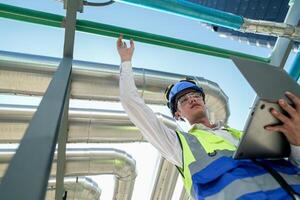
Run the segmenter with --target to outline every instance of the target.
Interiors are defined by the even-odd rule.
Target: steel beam
[[[68,98],[65,102],[64,108],[62,116],[61,125],[59,131],[58,142],[57,165],[56,184],[56,190],[55,194],[56,200],[61,200],[64,193],[64,180],[65,168],[66,146],[68,134],[68,116],[69,104],[69,100]],[[70,91],[70,85],[67,90],[68,95],[69,97]]]
[[[64,58],[61,63],[50,84],[43,98],[37,111],[33,117],[15,155],[11,161],[0,186],[0,196],[4,199],[12,199],[35,200],[44,199],[51,167],[59,130],[61,125],[61,121],[65,103],[69,98],[68,88],[70,84],[70,78],[72,66],[72,59]],[[28,180],[30,180],[30,184],[28,184]]]
[[[76,24],[77,10],[79,6],[79,0],[68,0],[67,7],[67,9],[65,21],[65,28],[64,47],[64,57],[74,58],[73,57],[74,43],[76,27]]]
[[[300,47],[299,45],[298,52],[295,57],[291,67],[288,73],[289,73],[289,74],[296,82],[299,78],[300,74]]]
[[[287,38],[283,38],[279,37],[277,40],[272,52],[271,57],[270,64],[278,67],[283,68],[286,62],[291,50],[293,46],[293,41]],[[292,25],[299,25],[300,17],[299,11],[300,9],[300,1],[295,1],[293,5],[290,8],[285,19],[284,23]]]
[[[58,142],[58,153],[57,157],[58,159],[57,164],[56,187],[55,200],[61,200],[63,196],[64,192],[64,184],[65,164],[65,160],[66,146],[68,134],[68,121],[69,101],[69,97],[65,102],[60,129],[59,133]],[[73,57],[74,45],[76,25],[77,10],[79,5],[79,0],[68,0],[66,12],[65,25],[64,49],[63,55],[65,59],[66,58],[72,59]],[[70,83],[67,89],[68,96],[70,96]]]

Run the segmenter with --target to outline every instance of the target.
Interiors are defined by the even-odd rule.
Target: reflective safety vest
[[[198,200],[203,199],[230,199],[228,200],[239,199],[292,199],[288,195],[268,172],[260,166],[256,165],[250,160],[235,160],[231,157],[236,149],[236,147],[225,139],[212,133],[203,130],[193,129],[190,133],[185,133],[177,131],[177,135],[181,143],[183,155],[182,168],[178,168],[183,177],[186,190],[193,198]],[[283,159],[277,160],[260,160],[277,171],[295,191],[300,192],[300,169],[294,166],[289,162]],[[242,136],[241,132],[231,128],[225,128],[228,132],[238,139]]]

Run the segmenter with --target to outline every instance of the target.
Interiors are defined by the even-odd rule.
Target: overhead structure
[[[238,31],[265,35],[269,35],[279,37],[286,37],[296,41],[300,41],[300,27],[295,26],[283,23],[272,22],[268,21],[256,20],[248,19],[241,16],[226,12],[211,8],[206,7],[189,1],[183,0],[158,0],[154,1],[142,0],[116,0],[119,2],[124,2],[129,4],[148,8],[162,11],[163,12],[173,13],[177,15],[182,15],[182,16],[194,19],[207,23],[218,26],[232,29]]]
[[[287,38],[277,38],[275,45],[272,51],[272,53],[270,57],[270,64],[275,66],[277,67],[284,68],[286,62],[293,46],[295,42]],[[294,1],[290,7],[284,20],[284,23],[296,26],[300,26],[300,17],[299,13],[300,7],[300,1]],[[291,72],[289,72],[293,78],[297,78],[296,77],[293,71],[297,71],[300,69],[299,65],[298,67],[294,65],[291,68]],[[297,59],[295,59],[294,63],[295,63]],[[291,3],[293,1],[292,0],[289,2]],[[299,55],[299,50],[297,54]]]
[[[122,151],[111,149],[89,149],[85,148],[77,149],[66,149],[66,142],[123,142],[144,141],[137,129],[133,128],[127,117],[123,112],[97,109],[69,109],[69,98],[89,100],[118,101],[118,90],[119,66],[81,61],[73,61],[73,54],[75,30],[112,37],[118,37],[121,32],[126,39],[132,38],[136,41],[224,58],[232,56],[268,63],[283,67],[291,46],[291,40],[299,41],[300,36],[299,19],[299,0],[291,8],[284,23],[277,23],[265,21],[257,21],[203,7],[191,2],[180,0],[159,0],[155,1],[135,0],[117,0],[135,5],[140,5],[178,14],[216,25],[242,31],[284,37],[279,39],[271,57],[265,58],[159,35],[83,20],[76,20],[76,12],[82,9],[81,0],[65,0],[67,10],[66,17],[53,14],[8,5],[0,4],[0,17],[57,27],[65,27],[65,38],[62,58],[55,58],[0,51],[0,92],[8,94],[16,94],[44,96],[41,105],[37,108],[33,106],[0,105],[0,130],[4,133],[0,137],[0,143],[20,142],[20,149],[0,149],[0,176],[4,177],[0,187],[0,197],[8,199],[19,199],[12,195],[18,195],[25,199],[43,199],[49,175],[56,176],[55,187],[55,199],[61,200],[64,192],[68,187],[64,183],[64,176],[70,176],[108,174],[113,174],[116,179],[114,194],[114,199],[131,199],[136,174],[135,167],[135,162],[129,155]],[[164,105],[163,93],[166,86],[186,77],[182,75],[142,69],[134,69],[135,79],[139,91],[146,103]],[[201,77],[192,77],[203,87],[207,95],[206,102],[209,108],[210,120],[215,121],[220,120],[227,121],[229,114],[228,98],[216,83],[207,80]],[[171,199],[178,173],[173,165],[161,158],[151,199]],[[291,75],[296,81],[300,76],[299,53],[290,71]],[[176,124],[168,117],[158,114],[162,121],[170,127],[175,128]],[[189,199],[183,191],[180,200]],[[13,155],[15,156],[4,176],[5,171]],[[34,177],[31,185],[26,184],[30,177]],[[32,117],[29,127],[23,139],[23,134]],[[54,156],[55,146],[58,142],[58,150]],[[13,193],[15,188],[19,188],[21,192]],[[32,150],[37,151],[36,156],[32,156]],[[118,137],[122,129],[123,137]],[[31,196],[27,196],[26,191],[30,191]],[[49,170],[53,160],[52,171]],[[105,133],[100,137],[99,132]]]
[[[202,54],[215,56],[223,58],[229,58],[232,56],[254,60],[261,62],[269,62],[269,58],[265,58],[244,53],[220,48],[188,41],[154,34],[110,25],[108,24],[93,22],[85,20],[76,20],[76,30],[79,31],[100,35],[117,38],[122,32],[125,39],[132,39],[136,41],[151,44],[156,45],[198,53]],[[64,23],[64,17],[59,15],[28,9],[8,5],[0,3],[0,17],[18,20],[33,23],[45,25],[55,27],[63,27]]]

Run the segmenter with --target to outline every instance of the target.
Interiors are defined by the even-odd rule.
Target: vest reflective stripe
[[[195,130],[191,133],[184,133],[177,131],[178,138],[179,138],[182,145],[183,153],[183,168],[180,168],[180,170],[184,175],[184,184],[187,192],[192,195],[194,192],[192,186],[192,179],[191,175],[190,166],[192,171],[196,172],[206,167],[217,158],[222,155],[226,155],[230,156],[234,153],[232,151],[236,149],[232,144],[220,137],[206,131],[199,130]],[[216,152],[214,148],[209,148],[210,146],[209,140],[214,140],[211,142],[217,142],[223,149],[227,147],[231,152],[227,150],[222,152],[220,151]],[[213,136],[205,140],[207,138],[202,138],[202,143],[197,142],[201,139],[194,135],[202,136],[201,132],[202,134],[209,135]],[[207,151],[210,153],[216,153],[217,156],[212,157],[208,156]],[[206,151],[203,146],[209,147]],[[223,147],[219,144],[224,143]],[[198,164],[191,164],[195,162]]]
[[[286,192],[284,192],[283,188],[277,188],[277,189],[269,191],[260,191],[252,193],[251,193],[244,195],[237,199],[238,200],[247,200],[251,199],[258,200],[256,199],[263,200],[261,199],[280,200],[293,200],[292,197],[288,196]],[[298,185],[292,185],[291,187],[296,191],[300,191],[300,186]],[[300,197],[295,197],[295,200],[300,200]]]
[[[259,191],[265,191],[263,192],[274,190],[280,188],[278,184],[273,178],[270,174],[264,174],[260,176],[251,177],[237,180],[228,185],[223,189],[219,192],[206,198],[207,200],[226,199],[236,199],[246,194],[253,193]],[[300,185],[299,180],[300,179],[293,175],[281,174],[280,174],[289,184],[294,185]],[[258,185],[260,186],[258,191]]]
[[[191,163],[189,166],[189,167],[191,174],[194,174],[205,168],[209,165],[215,160],[216,160],[224,156],[231,156],[233,155],[233,151],[223,150],[220,151],[216,150],[215,151],[208,154],[206,151],[198,141],[197,137],[194,135],[186,133],[182,133],[186,140],[195,159],[195,162]],[[211,158],[214,157],[213,159]]]
[[[219,159],[214,162],[208,167],[203,170],[198,172],[192,176],[192,181],[195,188],[194,189],[198,196],[208,196],[213,195],[219,192],[225,188],[229,185],[238,180],[257,177],[261,176],[267,173],[265,169],[249,160],[234,160],[228,157],[224,157]],[[269,164],[275,169],[278,169],[277,171],[287,175],[297,178],[300,185],[300,176],[296,174],[300,171],[285,160],[281,160],[282,165],[280,170],[276,166],[278,163],[274,165]],[[261,186],[258,183],[257,187],[257,191],[260,191]],[[255,185],[258,182],[253,179]],[[276,185],[279,187],[279,184]],[[288,179],[288,181],[292,179]],[[271,175],[270,180],[271,182]]]
[[[196,161],[194,157],[184,136],[183,133],[176,131],[178,132],[176,132],[182,146],[182,164],[183,164],[182,168],[178,167],[183,175],[183,180],[186,191],[190,194],[194,194],[195,193],[190,191],[192,191],[192,180],[190,170],[185,170],[189,168],[190,163]],[[185,132],[184,134],[186,134]]]
[[[232,154],[235,149],[234,145],[230,144],[224,139],[220,139],[220,136],[215,136],[211,133],[204,131],[196,130],[195,132],[187,133],[176,132],[182,145],[183,153],[183,167],[181,170],[184,175],[184,181],[186,189],[195,199],[210,198],[217,199],[226,197],[226,199],[233,199],[253,193],[256,195],[267,191],[274,195],[274,191],[282,196],[286,195],[277,182],[266,171],[249,160],[236,160],[232,159]],[[279,172],[282,172],[284,177],[289,184],[300,183],[299,169],[296,168],[286,161],[282,160],[276,161],[269,161],[268,159],[267,163]],[[268,194],[259,194],[263,196]],[[242,135],[237,133],[237,136]]]
[[[215,150],[229,150],[234,151],[236,150],[236,146],[232,144],[232,143],[220,136],[214,134],[210,132],[202,130],[193,129],[190,133],[186,135],[189,137],[191,135],[195,136],[197,138],[197,142],[201,142],[200,143],[203,147],[207,153],[214,153]]]

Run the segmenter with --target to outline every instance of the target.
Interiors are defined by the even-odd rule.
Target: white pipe
[[[67,199],[86,200],[99,200],[101,194],[101,190],[98,185],[98,184],[91,179],[86,177],[65,177],[64,180],[64,188],[67,193]],[[51,178],[48,182],[48,184],[46,196],[45,200],[51,200],[55,199],[56,182],[56,178]]]
[[[271,36],[280,37],[284,37],[289,38],[296,41],[300,41],[300,28],[299,26],[295,26],[284,23],[273,22],[269,21],[259,20],[255,20],[244,18],[244,22],[240,30],[244,32],[258,34]]]
[[[99,109],[86,109],[70,108],[69,113],[69,125],[68,142],[73,143],[92,143],[135,142],[145,142],[145,140],[139,131],[132,123],[124,111],[119,111]],[[3,104],[0,104],[0,143],[19,143],[25,132],[27,126],[37,108],[36,106]],[[167,116],[159,113],[157,113],[158,118],[170,128],[176,129],[177,125],[173,118]]]
[[[183,187],[179,200],[192,200],[188,193],[186,191],[184,187]]]
[[[178,177],[179,172],[178,171],[174,164],[172,164],[166,160],[162,157],[161,156],[159,163],[153,189],[152,188],[151,200],[155,200],[159,199],[164,200],[171,200],[176,184]]]
[[[130,200],[132,195],[135,179],[137,175],[136,170],[136,164],[134,159],[129,155],[125,152],[120,150],[114,149],[92,148],[67,148],[66,155],[65,176],[84,176],[91,175],[110,174],[115,176],[115,184],[113,200]],[[10,161],[16,150],[16,149],[9,148],[3,149],[3,147],[0,151],[0,177],[3,177],[7,167]],[[56,152],[51,170],[51,176],[56,176]]]
[[[43,95],[61,59],[50,57],[0,51],[0,92],[4,93],[34,95]],[[78,61],[73,61],[71,92],[71,98],[113,101],[119,101],[119,66],[106,64]],[[146,103],[163,105],[166,104],[164,97],[165,88],[169,85],[185,78],[185,75],[176,74],[138,68],[134,68],[135,82],[140,93]],[[229,116],[229,111],[228,98],[216,83],[207,80],[201,77],[196,77],[198,81],[204,89],[206,93],[207,99],[206,103],[210,112],[214,113],[215,120],[222,120],[226,122]]]

